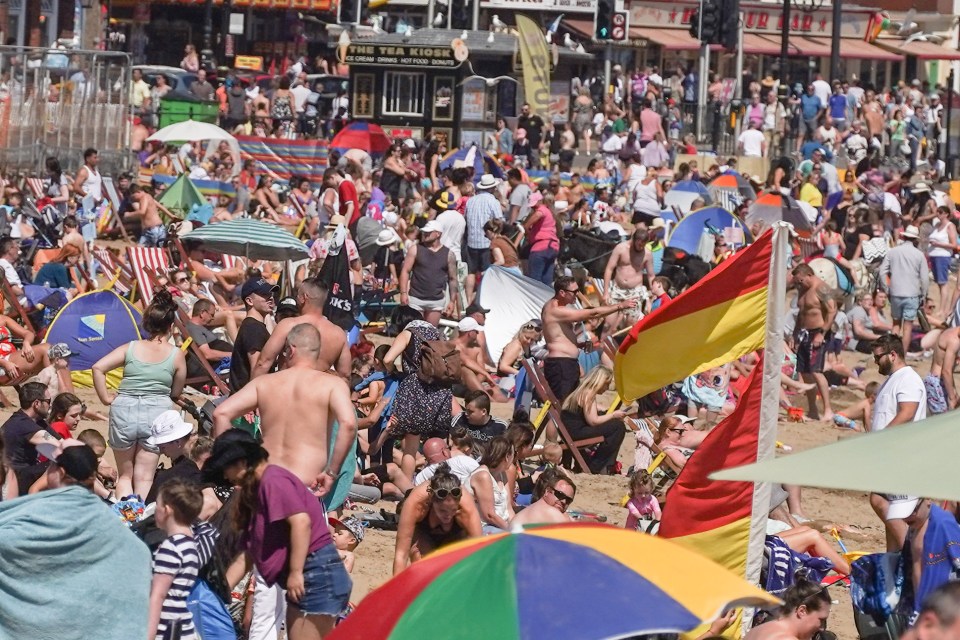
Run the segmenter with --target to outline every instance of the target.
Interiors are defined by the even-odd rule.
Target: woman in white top
[[[509,522],[514,515],[513,501],[507,490],[507,472],[513,464],[515,454],[511,443],[504,436],[496,436],[485,445],[483,455],[480,460],[480,467],[472,473],[466,487],[475,496],[485,534],[496,533],[509,529]]]
[[[943,313],[947,309],[950,299],[944,295],[949,276],[949,269],[953,254],[957,246],[957,229],[950,215],[950,208],[941,205],[937,210],[937,216],[933,221],[933,228],[928,239],[928,255],[931,263],[933,277],[940,290],[939,302],[939,310]]]
[[[648,170],[647,174],[638,184],[633,193],[633,216],[632,223],[637,225],[640,221],[649,224],[655,219],[659,217],[662,210],[663,191],[655,171]]]

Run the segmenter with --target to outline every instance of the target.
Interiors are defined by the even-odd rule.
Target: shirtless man
[[[539,499],[518,513],[511,521],[511,528],[524,525],[547,523],[562,523],[571,522],[572,518],[565,513],[576,495],[576,488],[572,481],[564,474],[554,469],[547,469],[538,477],[534,492],[535,496],[540,495]]]
[[[281,355],[281,350],[288,335],[294,327],[304,324],[309,324],[315,327],[324,338],[321,344],[318,368],[324,371],[335,369],[337,374],[347,380],[351,373],[352,359],[345,332],[322,314],[328,291],[325,284],[315,279],[308,279],[301,283],[297,292],[297,303],[301,311],[301,315],[283,320],[277,325],[261,352],[256,366],[251,372],[251,380],[268,373]]]
[[[139,241],[139,245],[145,247],[160,247],[166,238],[166,229],[160,216],[160,210],[172,217],[171,212],[150,195],[144,191],[140,185],[135,184],[130,187],[129,195],[134,207],[131,211],[127,212],[124,217],[132,217],[141,218],[142,228],[142,234]]]
[[[809,415],[813,420],[833,421],[833,413],[830,401],[829,385],[823,373],[826,354],[827,334],[831,331],[837,311],[837,306],[828,286],[816,276],[810,266],[802,263],[792,270],[793,279],[798,291],[798,314],[795,327],[793,348],[797,357],[797,369],[805,383],[815,382],[817,388],[807,392]],[[823,415],[819,413],[816,400],[817,391],[822,398],[824,405]]]
[[[301,323],[290,330],[285,338],[289,364],[284,370],[254,379],[224,401],[214,412],[214,437],[218,436],[230,429],[232,420],[259,408],[264,448],[270,453],[270,460],[295,474],[320,497],[326,495],[333,486],[357,432],[357,421],[348,386],[341,378],[326,371],[321,362],[321,334],[312,324]],[[340,426],[331,452],[329,429],[335,420]]]
[[[506,402],[508,399],[499,388],[496,382],[486,369],[483,363],[482,348],[479,342],[479,336],[484,329],[474,318],[467,316],[460,320],[458,324],[458,336],[453,340],[461,354],[461,381],[468,390],[475,391],[482,391],[488,394],[493,402]],[[487,388],[483,387],[485,383],[489,384]]]
[[[548,353],[544,363],[544,375],[548,384],[561,403],[577,386],[581,375],[578,359],[580,348],[589,349],[593,347],[590,340],[579,341],[574,329],[574,324],[628,310],[636,307],[639,301],[635,299],[624,300],[618,303],[585,309],[573,309],[567,307],[576,301],[579,288],[574,278],[567,276],[560,276],[555,283],[555,295],[544,305],[541,315],[544,336]]]
[[[957,361],[957,355],[960,350],[960,328],[955,327],[943,331],[938,338],[929,374],[924,377],[924,383],[927,393],[928,414],[940,414],[957,407],[959,400],[954,379],[954,367]]]
[[[611,305],[623,301],[647,298],[647,290],[644,284],[652,282],[655,276],[652,252],[645,250],[649,239],[649,233],[645,224],[639,224],[634,230],[630,240],[616,246],[608,259],[604,275],[604,284],[605,302]],[[605,326],[608,333],[615,331],[626,321],[633,323],[640,319],[639,306],[634,305],[631,311],[623,314],[616,312],[606,317]]]

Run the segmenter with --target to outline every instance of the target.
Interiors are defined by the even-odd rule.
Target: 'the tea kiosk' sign
[[[441,47],[404,45],[356,44],[352,43],[348,46],[342,62],[349,65],[382,66],[399,66],[425,68],[456,68],[460,63],[454,56],[454,50],[450,47]]]

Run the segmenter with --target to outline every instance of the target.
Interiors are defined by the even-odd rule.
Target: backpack
[[[449,386],[461,381],[461,362],[460,353],[452,342],[443,339],[424,341],[420,349],[420,367],[417,375],[423,383],[428,384]]]

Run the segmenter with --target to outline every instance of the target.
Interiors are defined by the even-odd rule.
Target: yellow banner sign
[[[244,56],[238,55],[235,59],[235,68],[240,69],[254,71],[263,71],[263,57],[259,56]]]
[[[521,15],[517,15],[516,20],[519,36],[525,96],[526,100],[530,105],[532,113],[539,115],[545,120],[549,117],[550,97],[550,75],[551,56],[544,34],[540,28],[533,20]]]

